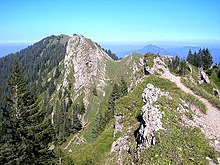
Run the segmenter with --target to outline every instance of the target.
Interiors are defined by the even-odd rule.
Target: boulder
[[[53,151],[55,149],[55,145],[53,143],[48,150],[51,151]]]
[[[130,152],[130,148],[129,137],[127,136],[121,136],[123,137],[119,137],[117,141],[113,142],[110,152],[110,153],[114,152],[118,152],[117,164],[119,165],[123,165],[124,163],[124,158],[123,153],[124,151],[128,153]]]
[[[220,93],[219,89],[215,89],[214,87],[213,91],[214,95],[219,99],[220,99]]]
[[[203,71],[201,71],[201,79],[202,79],[207,83],[209,84],[210,82],[210,80],[207,74]]]
[[[198,70],[198,77],[205,82],[209,84],[210,82],[210,80],[207,74],[204,72],[202,67],[199,67]],[[202,84],[201,82],[200,84]]]

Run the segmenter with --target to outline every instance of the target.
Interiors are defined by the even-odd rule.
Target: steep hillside
[[[95,163],[100,164],[155,164],[177,164],[202,164],[217,163],[219,160],[219,132],[220,126],[218,120],[220,116],[220,111],[212,106],[207,100],[202,98],[195,94],[188,88],[181,83],[181,78],[170,73],[165,63],[170,59],[166,57],[155,57],[153,67],[149,69],[153,74],[142,79],[137,85],[128,95],[118,100],[116,104],[115,119],[110,121],[109,125],[96,141],[88,145],[84,145],[73,152],[73,158],[77,164]],[[91,152],[93,156],[89,156]],[[144,74],[140,72],[138,74]]]
[[[143,64],[139,60],[142,55],[136,54],[132,55],[120,61],[115,61],[110,58],[103,49],[89,39],[86,38],[80,35],[73,35],[68,42],[66,49],[66,53],[64,61],[64,71],[61,75],[62,78],[61,83],[63,84],[57,84],[57,89],[55,93],[54,97],[50,102],[56,102],[53,100],[58,100],[57,98],[60,92],[66,90],[71,94],[68,96],[75,105],[79,104],[82,99],[86,109],[85,113],[79,116],[82,123],[83,129],[79,134],[69,137],[72,139],[66,144],[64,144],[66,150],[71,149],[71,145],[81,142],[85,143],[94,141],[95,139],[93,132],[96,122],[97,117],[107,112],[108,110],[108,104],[109,98],[111,94],[114,83],[119,83],[123,77],[128,83],[132,82],[132,79],[135,72],[138,71]],[[69,111],[74,106],[70,106]],[[96,94],[93,92],[96,91]],[[64,98],[67,96],[63,96]]]
[[[138,59],[142,56],[137,54],[128,57],[120,61],[114,61],[109,56],[99,45],[81,35],[75,34],[71,37],[63,35],[59,36],[50,36],[27,48],[15,54],[12,54],[0,59],[1,80],[1,98],[4,98],[8,90],[6,80],[10,77],[11,63],[16,59],[22,64],[24,71],[27,75],[29,86],[41,96],[42,106],[46,105],[48,112],[48,117],[51,118],[58,135],[57,138],[62,141],[70,135],[72,139],[71,131],[67,130],[60,131],[61,127],[69,127],[62,125],[65,123],[59,123],[64,119],[58,119],[63,116],[71,121],[74,115],[77,114],[82,125],[83,131],[80,132],[80,139],[84,142],[88,141],[89,142],[95,140],[92,132],[95,125],[95,120],[97,116],[108,110],[108,100],[110,96],[114,82],[118,83],[122,77],[127,81],[132,81],[133,74],[135,73],[142,64]],[[81,104],[86,109],[79,113],[80,109]],[[96,94],[94,96],[94,90]],[[67,134],[64,137],[63,134]]]
[[[1,58],[0,59],[0,100],[2,100],[7,92],[8,92],[7,81],[8,80],[11,73],[11,69],[13,61],[16,60],[21,63],[22,67],[23,70],[27,77],[29,83],[35,91],[37,87],[40,93],[43,91],[41,82],[40,84],[41,86],[42,87],[36,86],[37,79],[41,81],[42,78],[47,76],[50,71],[60,63],[63,59],[65,55],[65,51],[67,42],[69,38],[70,37],[65,35],[61,35],[59,36],[51,36],[47,37],[36,43],[14,54],[11,54],[5,57]]]

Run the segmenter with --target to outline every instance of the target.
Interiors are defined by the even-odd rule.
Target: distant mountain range
[[[177,55],[184,59],[186,58],[189,50],[190,48],[192,51],[193,52],[197,51],[201,48],[203,48],[204,47],[190,46],[178,47],[162,48],[155,45],[152,45],[150,44],[140,49],[126,51],[117,53],[117,54],[119,57],[123,57],[127,55],[131,54],[135,52],[142,54],[144,54],[148,52],[155,53],[153,54],[168,55],[175,56]],[[220,62],[220,48],[211,48],[209,49],[213,57],[214,64],[215,63]]]
[[[112,46],[105,45],[104,48],[109,49],[111,49],[113,53],[116,53],[118,57],[122,58],[127,55],[131,54],[135,52],[142,54],[149,52],[156,54],[164,55],[168,55],[175,56],[177,55],[184,59],[186,58],[189,50],[190,48],[192,51],[193,52],[197,51],[201,48],[204,48],[202,47],[194,46],[174,47],[165,48],[159,47],[155,45],[149,44],[149,45],[142,47],[144,48],[138,49],[138,45],[134,46],[135,45],[110,45]],[[20,45],[0,45],[0,57],[2,57],[8,54],[13,53],[14,53],[23,49],[29,45],[27,44],[24,44]],[[214,64],[220,62],[220,48],[211,48],[209,49],[213,57]],[[118,52],[114,50],[114,49],[116,46],[117,47],[118,51],[121,46],[121,50],[125,50],[126,51]],[[129,49],[130,47],[130,51]]]
[[[146,46],[141,49],[127,51],[118,53],[118,56],[124,56],[130,54],[132,54],[134,52],[142,54],[149,52],[156,54],[158,54],[158,53],[162,55],[174,55],[174,54],[164,48],[161,48],[157,46],[149,44],[149,45]]]

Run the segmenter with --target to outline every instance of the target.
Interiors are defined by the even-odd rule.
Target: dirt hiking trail
[[[168,79],[175,83],[181,90],[194,96],[203,102],[207,107],[207,109],[208,109],[206,114],[204,114],[201,112],[197,110],[195,113],[194,120],[197,124],[198,123],[202,130],[205,136],[209,139],[216,139],[220,140],[220,110],[212,105],[209,101],[197,95],[190,89],[185,86],[181,81],[181,77],[177,76],[174,75],[167,70],[161,75],[164,78]]]

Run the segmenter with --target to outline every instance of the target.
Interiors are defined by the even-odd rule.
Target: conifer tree
[[[187,61],[193,65],[197,67],[201,67],[206,70],[210,68],[211,67],[213,62],[211,54],[208,48],[202,48],[204,49],[199,49],[198,54],[196,51],[192,56],[192,53],[190,49],[187,57]]]
[[[177,56],[173,59],[172,60],[169,64],[169,68],[172,72],[173,71],[179,66],[180,62],[180,58]]]
[[[114,83],[114,84],[111,96],[108,102],[108,109],[110,113],[110,116],[113,117],[115,108],[115,103],[116,101],[119,97],[120,96],[119,87],[117,83]]]
[[[213,60],[213,59],[210,52],[208,48],[204,49],[206,48],[203,49],[203,54],[204,54],[202,59],[203,63],[203,67],[206,71],[208,69],[212,66]]]
[[[94,96],[98,96],[96,87],[95,86],[92,88],[92,92]]]
[[[9,85],[11,89],[10,93],[7,99],[7,103],[4,109],[4,112],[8,112],[8,119],[7,123],[2,124],[7,127],[3,134],[4,137],[0,147],[1,151],[0,162],[7,164],[45,164],[51,161],[55,157],[52,153],[48,151],[48,144],[52,141],[53,135],[53,130],[50,124],[52,122],[45,120],[45,110],[39,108],[37,97],[31,93],[27,87],[25,77],[22,72],[18,62],[14,62],[11,77],[9,81]]]
[[[71,133],[73,133],[74,134],[78,132],[82,129],[82,125],[77,115],[78,114],[73,113],[72,119],[71,130],[70,129]]]
[[[128,92],[128,89],[127,84],[122,76],[120,84],[120,93],[121,97],[126,96]]]
[[[192,64],[195,62],[195,58],[193,54],[192,53],[191,49],[190,48],[186,59],[186,61],[187,61]]]

